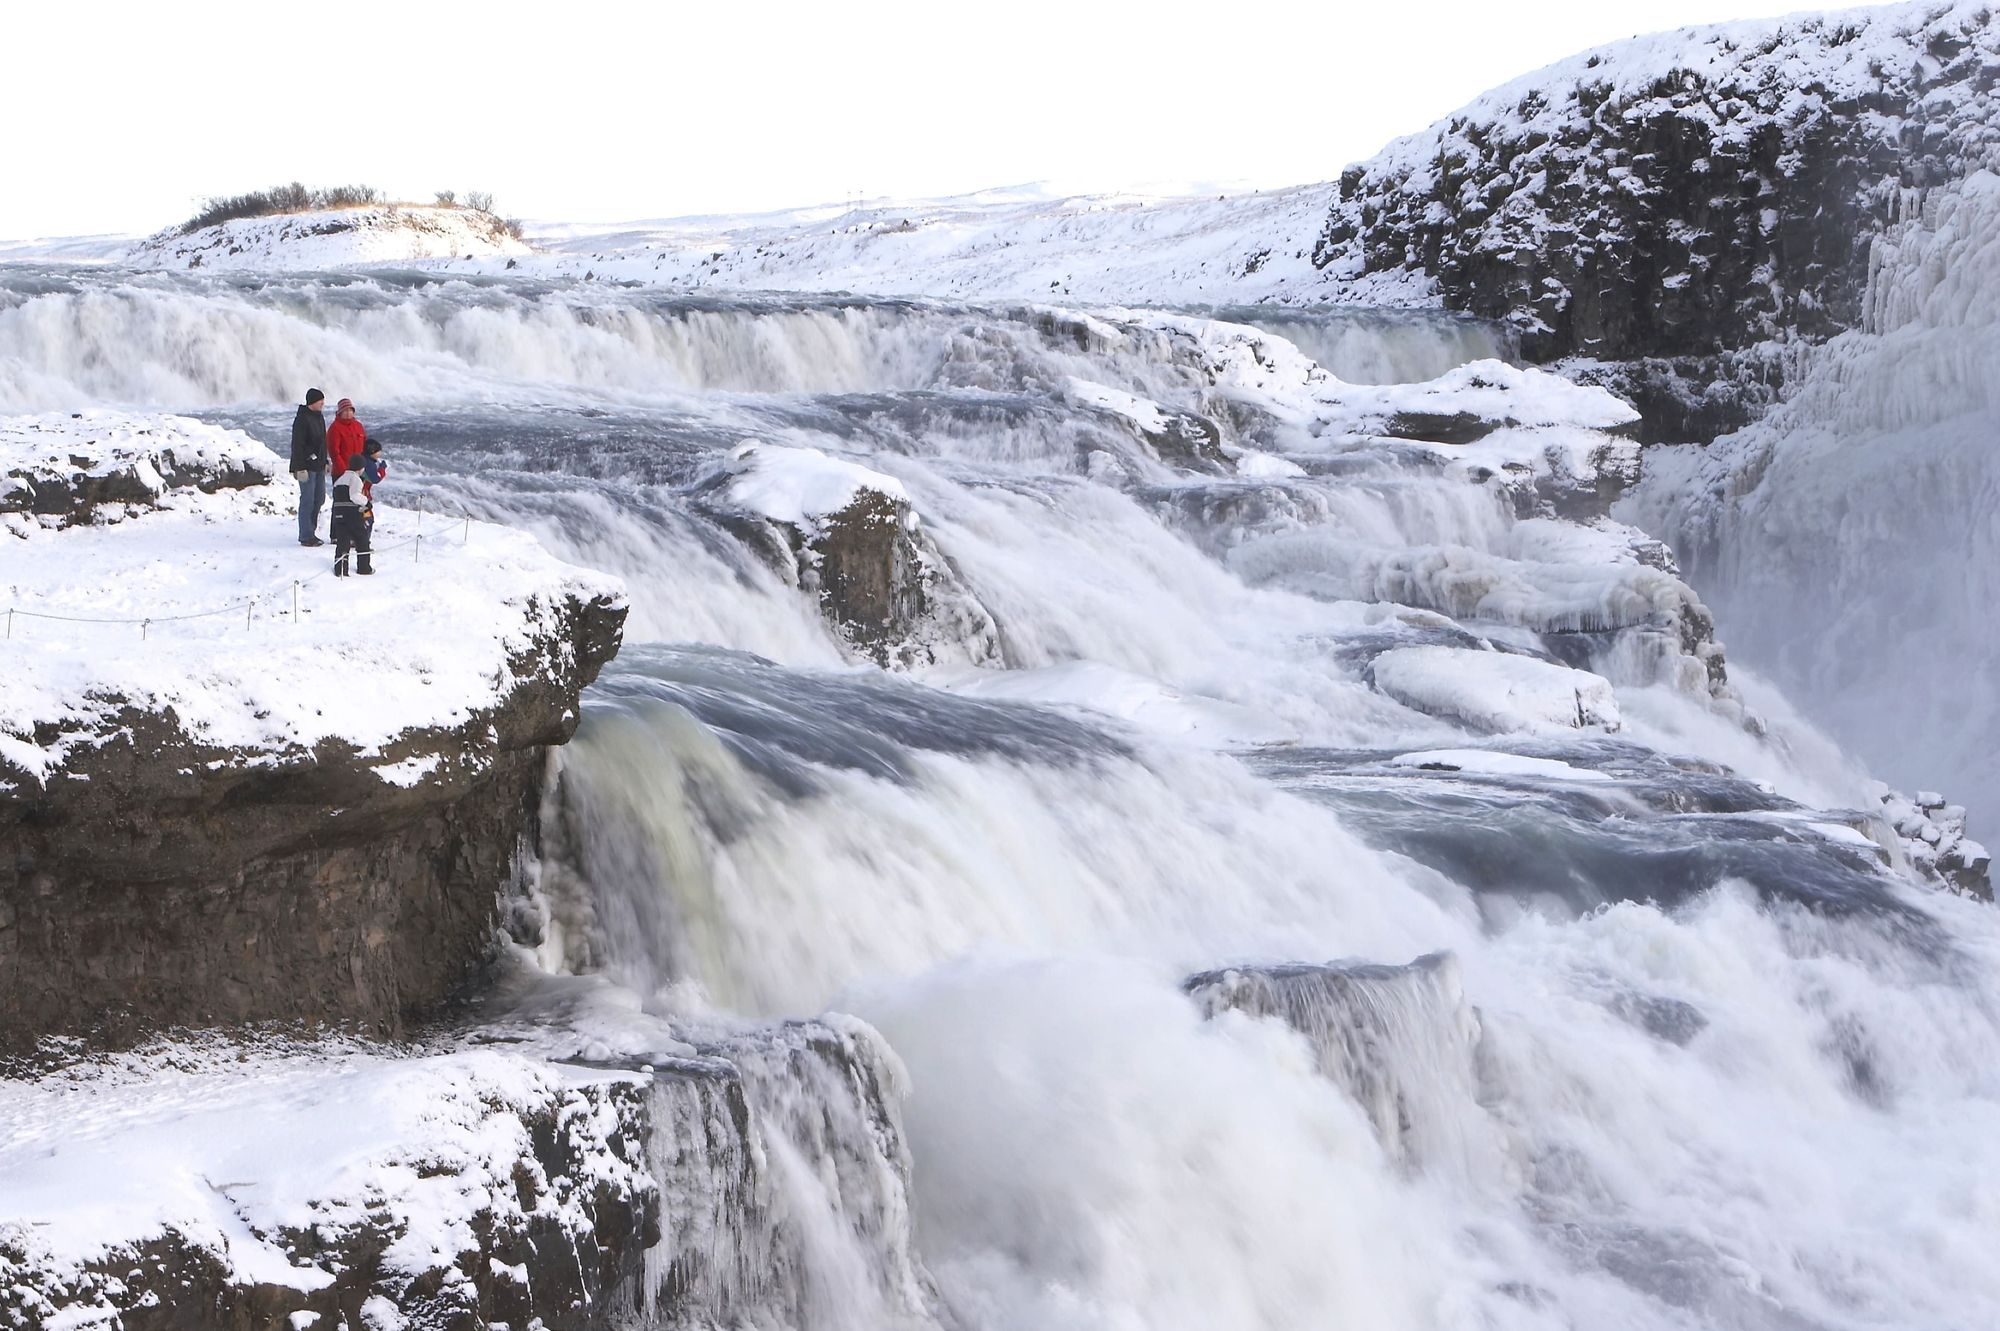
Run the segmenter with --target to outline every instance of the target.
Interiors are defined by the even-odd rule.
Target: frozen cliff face
[[[1571,354],[1603,358],[1706,356],[1779,335],[1827,336],[1861,321],[1871,237],[1907,210],[1909,192],[1938,185],[1989,159],[1997,142],[1992,95],[2000,29],[1984,5],[1926,3],[1680,30],[1606,46],[1510,82],[1347,172],[1313,258],[1324,269],[1366,288],[1428,287],[1449,307],[1509,320],[1521,331],[1523,352],[1536,360]]]
[[[1990,665],[2000,648],[1991,608],[2000,592],[2000,524],[1994,519],[2000,488],[2000,396],[2000,242],[2000,178],[1979,171],[1957,186],[1932,192],[1921,212],[1889,231],[1874,247],[1862,326],[1809,351],[1786,401],[1763,420],[1708,447],[1648,450],[1644,481],[1624,514],[1671,539],[1740,653],[1895,786],[1942,788],[1970,808],[1975,832],[2000,812],[1993,754],[2000,745],[2000,686]]]

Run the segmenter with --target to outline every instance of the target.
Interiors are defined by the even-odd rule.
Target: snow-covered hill
[[[447,256],[523,255],[530,248],[510,233],[502,219],[474,209],[392,204],[237,219],[185,233],[177,227],[143,240],[118,257],[141,267],[295,270],[389,263]]]
[[[534,228],[538,255],[517,268],[540,275],[661,283],[722,290],[841,290],[870,294],[1162,304],[1301,303],[1339,298],[1310,260],[1311,247],[1332,199],[1332,186],[1306,185],[1283,190],[1190,197],[1049,194],[1034,188],[994,190],[961,197],[811,208],[755,216],[709,216],[623,224]],[[477,256],[472,262],[440,265],[490,271],[510,266]]]

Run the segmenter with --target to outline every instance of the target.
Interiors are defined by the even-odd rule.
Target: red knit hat
[[[354,404],[351,399],[344,397],[338,401],[336,408],[336,413],[342,410],[347,410],[352,409]]]

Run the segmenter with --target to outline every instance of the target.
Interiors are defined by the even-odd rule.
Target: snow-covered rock
[[[885,667],[997,663],[1002,655],[998,627],[924,528],[907,491],[895,478],[812,448],[746,443],[732,452],[727,470],[712,481],[710,512],[744,538],[788,578],[816,600],[823,615],[857,654]]]
[[[1991,857],[1985,847],[1967,834],[1967,810],[1961,805],[1948,804],[1942,795],[1927,790],[1912,796],[1884,788],[1880,793],[1884,817],[1902,841],[1911,860],[1921,873],[1954,889],[1988,901],[1994,899],[1990,877]]]
[[[254,440],[176,417],[90,412],[0,421],[0,474],[27,478],[32,497],[0,514],[0,607],[7,669],[0,673],[0,830],[17,852],[0,859],[0,1043],[22,1044],[57,1030],[119,1035],[153,1024],[279,1016],[338,1016],[393,1030],[403,1011],[446,994],[488,951],[494,903],[541,778],[543,752],[574,732],[579,692],[616,650],[625,607],[618,582],[555,561],[525,532],[428,516],[396,508],[393,480],[378,495],[374,577],[333,579],[331,552],[297,545],[293,487],[258,484],[283,464]],[[33,496],[62,497],[42,514]]]
[[[472,209],[403,204],[334,209],[236,219],[190,231],[174,228],[135,244],[123,258],[134,266],[191,269],[308,270],[447,257],[514,256],[530,254],[530,246],[511,234],[502,218]]]
[[[1412,708],[1492,732],[1586,727],[1616,730],[1621,722],[1611,683],[1599,675],[1519,655],[1437,646],[1395,648],[1376,657],[1371,666],[1372,680],[1381,691]]]
[[[639,1012],[635,999],[594,981],[507,970],[489,1022],[398,1050],[339,1040],[180,1039],[0,1083],[0,1326],[535,1327],[571,1331],[615,1325],[812,1325],[809,1303],[837,1272],[842,1295],[880,1310],[879,1326],[936,1327],[936,1294],[913,1246],[910,1161],[900,1118],[905,1074],[884,1040],[863,1022],[842,1015],[759,1026],[682,1024]]]
[[[598,1324],[613,1291],[635,1280],[660,1229],[661,1194],[646,1157],[651,1115],[644,1075],[595,1071],[492,1050],[410,1056],[327,1044],[244,1050],[220,1042],[176,1046],[0,1085],[0,1326],[21,1327],[104,1325],[412,1326],[463,1323],[580,1327]],[[369,1319],[368,1305],[393,1318]]]
[[[433,516],[419,547],[419,514],[396,506],[392,482],[381,493],[374,536],[378,574],[373,580],[331,578],[331,547],[310,554],[296,544],[294,488],[267,483],[285,469],[281,459],[247,436],[179,417],[93,412],[0,420],[0,468],[28,499],[0,505],[0,611],[11,611],[10,666],[0,684],[0,770],[45,787],[92,746],[118,736],[110,718],[129,707],[171,716],[198,743],[241,751],[247,765],[272,765],[333,743],[374,759],[411,731],[450,729],[501,703],[522,680],[512,663],[557,634],[566,605],[617,600],[616,581],[562,564],[521,531]]]
[[[77,413],[69,416],[0,418],[0,519],[22,514],[61,526],[92,520],[99,505],[150,508],[173,490],[241,489],[268,484],[281,465],[274,454],[243,435],[177,417],[166,425],[149,418]]]
[[[1994,152],[1993,68],[2000,59],[2000,24],[1986,4],[1924,2],[1683,29],[1603,46],[1500,86],[1438,123],[1346,171],[1314,261],[1356,291],[1430,289],[1448,306],[1513,322],[1532,360],[1573,353],[1605,359],[1706,357],[1775,337],[1821,337],[1859,323],[1872,239],[1927,189],[1988,163]],[[1769,397],[1707,390],[1716,364],[1678,365],[1657,358],[1613,379],[1666,404],[1685,430],[1743,420]],[[1735,365],[1729,378],[1749,383],[1779,367],[1765,361]]]

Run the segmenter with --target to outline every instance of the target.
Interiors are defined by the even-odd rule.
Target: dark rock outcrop
[[[577,723],[579,694],[617,650],[625,611],[614,601],[571,599],[547,619],[558,627],[524,649],[511,664],[517,682],[501,702],[449,730],[407,732],[366,761],[337,743],[289,753],[242,752],[209,745],[186,733],[175,715],[110,704],[95,734],[84,736],[45,785],[21,776],[0,792],[0,1050],[21,1050],[52,1034],[123,1043],[150,1029],[269,1020],[332,1021],[393,1035],[407,1014],[438,1003],[473,977],[491,951],[497,901],[522,837],[533,830],[548,746],[567,741]],[[413,759],[435,763],[410,787],[386,782],[373,768]],[[60,737],[53,722],[35,737],[46,745]]]

